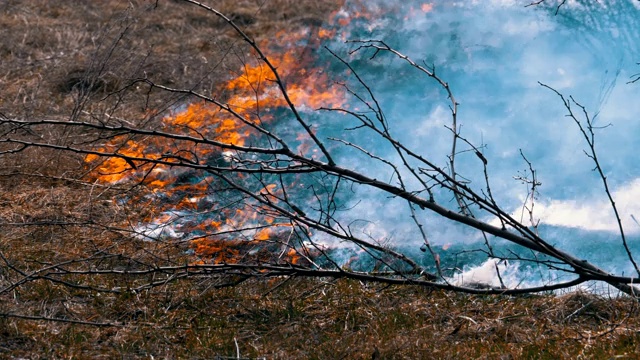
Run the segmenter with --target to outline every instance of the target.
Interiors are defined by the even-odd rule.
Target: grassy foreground
[[[208,359],[218,357],[284,359],[422,359],[513,359],[638,358],[640,339],[640,320],[638,304],[628,299],[608,299],[580,293],[559,296],[488,297],[446,293],[413,287],[390,287],[343,280],[255,279],[230,288],[218,288],[218,279],[205,277],[180,280],[140,292],[101,292],[73,286],[77,280],[104,289],[130,288],[143,280],[128,277],[64,278],[66,284],[36,277],[17,285],[13,267],[28,272],[53,264],[85,257],[105,248],[112,254],[128,254],[128,258],[105,257],[113,268],[130,266],[130,259],[157,261],[160,255],[178,262],[185,256],[183,249],[124,237],[103,224],[120,223],[132,214],[111,200],[116,190],[81,181],[86,170],[80,156],[31,150],[0,158],[0,250],[5,258],[0,263],[0,288],[11,289],[0,294],[0,358],[58,359],[167,358]],[[125,79],[146,74],[160,83],[181,87],[211,88],[229,73],[221,59],[228,55],[232,38],[224,24],[178,1],[124,1],[11,0],[0,2],[0,117],[66,118],[78,110],[97,113],[112,105],[94,100],[118,87]],[[340,6],[339,1],[241,1],[223,0],[210,3],[226,12],[258,39],[267,39],[279,30],[314,25]],[[116,115],[133,119],[143,117],[150,107],[161,107],[173,99],[142,92],[127,99]],[[96,63],[124,31],[128,34],[119,44],[120,54],[89,84],[82,81],[96,69]],[[90,87],[92,99],[78,92]]]
[[[47,358],[211,358],[218,356],[277,359],[413,359],[422,358],[445,359],[514,359],[637,358],[640,326],[636,305],[629,300],[605,300],[582,294],[574,294],[561,297],[539,296],[513,298],[468,296],[408,288],[385,288],[348,281],[320,282],[298,279],[249,282],[238,287],[218,290],[207,288],[207,280],[184,282],[169,285],[165,288],[128,296],[75,296],[48,288],[33,286],[21,293],[20,313],[30,308],[35,310],[63,295],[67,299],[54,315],[62,318],[65,313],[97,321],[113,321],[113,326],[99,326],[9,318],[1,320],[0,355],[4,357]],[[5,298],[3,308],[16,307]]]

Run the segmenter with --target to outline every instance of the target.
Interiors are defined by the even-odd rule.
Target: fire
[[[431,3],[425,3],[421,5],[421,8],[422,12],[426,13],[432,11],[434,5]]]
[[[171,165],[184,161],[199,162],[219,160],[232,164],[234,153],[221,147],[199,145],[193,141],[177,139],[170,141],[153,136],[128,138],[123,135],[112,139],[86,156],[85,161],[92,169],[90,176],[93,180],[107,184],[133,182],[148,190],[141,195],[126,199],[148,210],[141,220],[141,229],[150,224],[157,226],[171,226],[171,234],[188,234],[195,254],[204,261],[233,263],[249,255],[255,259],[265,259],[280,254],[291,264],[302,262],[306,255],[288,244],[283,251],[284,240],[277,243],[269,240],[283,237],[292,231],[290,223],[276,217],[267,210],[246,203],[243,199],[225,199],[224,187],[212,175]],[[275,76],[265,63],[244,63],[226,83],[219,86],[213,94],[229,94],[225,102],[231,112],[201,101],[190,103],[183,108],[164,117],[160,126],[160,132],[212,140],[229,145],[246,146],[261,135],[251,125],[264,125],[288,120],[278,114],[288,111],[288,104],[275,80]],[[259,45],[282,77],[283,84],[292,103],[302,112],[325,107],[345,107],[347,95],[343,87],[335,85],[324,70],[328,64],[319,63],[312,49],[319,49],[323,40],[346,37],[345,27],[355,20],[374,22],[376,15],[389,8],[372,7],[364,1],[355,1],[332,14],[327,26],[314,30],[283,31]],[[304,154],[312,154],[318,151],[300,129],[298,152]],[[255,193],[275,201],[279,190],[275,184],[269,184]],[[419,8],[424,12],[432,11],[433,5],[425,3]]]

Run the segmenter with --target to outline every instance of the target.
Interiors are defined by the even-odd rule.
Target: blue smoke
[[[588,148],[576,124],[565,116],[567,112],[558,96],[537,83],[544,83],[584,105],[596,124],[596,144],[601,163],[619,203],[634,254],[640,256],[640,226],[631,221],[631,215],[640,216],[640,206],[629,200],[640,193],[640,188],[634,181],[640,178],[640,155],[635,145],[640,131],[640,84],[627,83],[640,69],[640,10],[634,1],[570,1],[555,15],[556,5],[525,7],[527,1],[435,1],[431,11],[422,14],[403,2],[371,2],[377,8],[389,7],[374,19],[355,20],[345,32],[348,39],[380,39],[419,63],[435,67],[438,75],[449,83],[460,105],[459,122],[464,137],[481,148],[488,163],[494,195],[503,208],[519,215],[528,188],[513,178],[527,167],[519,153],[520,149],[534,165],[541,183],[538,208],[541,212],[541,235],[551,243],[618,274],[631,274],[632,268],[623,250],[600,179],[592,169],[594,164],[584,153]],[[391,126],[393,135],[410,147],[445,168],[451,145],[450,118],[446,96],[436,83],[394,56],[384,53],[370,60],[371,52],[348,53],[354,46],[337,40],[326,45],[348,61],[369,85],[380,102]],[[419,250],[422,241],[409,218],[407,204],[369,190],[357,190],[343,215],[346,222],[364,218],[360,231],[421,257]],[[442,258],[451,268],[480,263],[488,258],[481,252],[466,253],[461,250],[482,248],[480,234],[426,213],[421,214],[432,243],[441,247]],[[321,112],[313,117],[321,135],[341,137],[364,145],[375,154],[399,161],[388,144],[364,130],[346,131],[356,123],[347,118]],[[380,179],[394,179],[389,168],[351,149],[335,145],[341,163]],[[482,166],[474,152],[458,155],[458,168],[477,190],[483,188]],[[345,81],[358,91],[365,91],[328,52],[319,51],[321,63],[331,61],[331,70],[339,81]],[[496,249],[503,254],[523,252],[504,242],[496,242]],[[440,198],[446,205],[455,210],[454,199]]]

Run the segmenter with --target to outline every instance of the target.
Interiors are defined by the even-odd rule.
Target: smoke
[[[639,72],[640,12],[635,2],[621,0],[605,2],[569,1],[556,16],[556,4],[525,8],[521,1],[431,1],[428,11],[418,11],[419,5],[406,2],[366,2],[379,10],[374,20],[353,22],[345,33],[348,39],[380,39],[420,63],[435,66],[439,75],[449,83],[460,104],[459,113],[462,135],[482,148],[488,164],[493,191],[500,205],[518,215],[529,189],[512,178],[526,168],[518,150],[522,150],[533,164],[542,183],[534,215],[541,219],[549,241],[616,271],[625,271],[616,265],[626,259],[599,258],[598,250],[583,246],[585,238],[612,249],[606,252],[618,254],[620,244],[615,235],[617,228],[597,174],[592,172],[593,164],[583,151],[587,147],[576,125],[565,117],[566,111],[555,94],[539,86],[540,81],[579,101],[603,129],[596,130],[596,144],[600,158],[624,217],[623,222],[635,236],[640,230],[629,218],[639,210],[634,201],[640,175],[636,170],[640,155],[635,148],[634,139],[640,128],[638,96],[640,88],[626,83],[632,74]],[[439,87],[403,62],[390,56],[380,56],[370,61],[371,52],[347,57],[348,46],[341,43],[344,38],[339,36],[328,46],[344,54],[375,93],[391,126],[391,133],[408,146],[445,167],[450,150],[451,132],[444,127],[450,125],[447,100]],[[398,246],[420,246],[422,242],[405,203],[370,189],[357,189],[346,206],[350,210],[341,215],[347,220],[368,219],[361,231]],[[421,211],[419,220],[424,223],[430,241],[436,245],[481,243],[481,235]],[[400,161],[387,144],[365,132],[343,132],[345,126],[325,127],[324,132],[343,135],[357,143],[366,144],[373,153],[395,162]],[[340,160],[357,170],[396,182],[387,166],[344,148]],[[457,159],[461,175],[472,181],[472,187],[483,188],[481,166],[473,153],[461,153]],[[455,204],[450,197],[440,196],[438,202],[454,209]],[[474,263],[484,269],[486,258],[478,257]],[[580,234],[570,234],[564,229],[581,229]],[[354,7],[357,1],[349,1],[345,7]],[[417,189],[417,184],[409,182],[410,190]]]
[[[479,266],[471,267],[467,266],[464,271],[458,273],[447,281],[457,286],[499,288],[503,287],[511,288],[518,283],[513,285],[513,276],[516,265],[510,265],[508,261],[494,258],[490,258]]]
[[[638,95],[640,87],[626,84],[626,79],[639,71],[640,11],[632,1],[599,2],[569,1],[556,17],[553,1],[545,6],[526,8],[516,0],[407,2],[401,1],[353,1],[348,1],[312,45],[326,45],[352,65],[379,100],[394,137],[445,169],[451,149],[451,121],[446,94],[436,83],[394,56],[381,54],[371,60],[372,52],[348,53],[354,47],[343,40],[380,39],[424,66],[434,66],[439,76],[449,83],[459,104],[458,125],[462,135],[481,149],[487,161],[493,193],[501,206],[517,215],[529,190],[512,177],[526,167],[518,150],[522,150],[533,164],[542,183],[535,215],[542,220],[544,236],[551,242],[621,273],[619,244],[610,238],[616,224],[602,195],[601,181],[591,170],[593,163],[582,153],[586,145],[556,95],[538,85],[538,80],[580,101],[595,119],[599,154],[624,215],[624,224],[633,227],[628,218],[640,209],[632,200],[640,193],[636,168],[640,154],[634,147],[640,128]],[[344,82],[361,95],[367,92],[330,53],[314,49],[301,58],[288,54],[284,45],[277,67],[282,71],[294,99],[321,139],[340,138],[364,147],[370,153],[400,165],[402,161],[389,144],[367,129],[354,129],[355,119],[310,110],[325,105],[317,100],[330,99],[333,106],[354,109],[364,106],[353,97],[348,99],[341,85],[329,86],[331,80]],[[135,228],[142,238],[192,237],[240,228],[242,237],[261,240],[266,235],[253,228],[252,210],[230,195],[225,201],[206,197],[221,192],[200,174],[180,177],[174,173],[166,179],[156,178],[179,189],[172,198],[187,208],[162,210],[157,218]],[[424,240],[412,219],[407,203],[372,188],[343,186],[336,196],[337,207],[335,216],[351,233],[381,245],[418,251]],[[259,104],[251,104],[253,87],[246,83],[249,76],[240,76],[226,87],[241,92],[230,103],[247,114],[265,108],[262,119],[272,121],[267,127],[305,152],[313,147],[295,123],[281,116],[283,103],[267,85]],[[442,255],[443,266],[453,266],[452,248],[482,248],[482,234],[418,209],[418,220],[425,228],[428,240]],[[392,184],[400,182],[391,167],[347,145],[326,141],[339,164]],[[212,110],[191,103],[173,119],[175,123],[198,129],[204,125],[207,135],[234,137],[220,140],[238,143],[249,140],[246,129],[221,127],[208,129],[200,120],[214,118]],[[477,251],[464,262],[465,270],[451,279],[455,282],[478,282],[496,286],[496,261]],[[482,164],[473,151],[457,154],[457,168],[476,190],[485,188]],[[337,249],[341,265],[357,254],[357,248],[318,233],[311,238],[319,246]],[[304,197],[314,183],[331,188],[323,179],[295,178],[289,195]],[[241,160],[233,151],[219,154],[201,154],[221,163],[234,164]],[[435,189],[437,203],[455,210],[457,206],[450,194]],[[525,275],[516,262],[505,268],[506,280]],[[406,171],[400,173],[409,191],[424,190]],[[602,249],[585,247],[584,238],[607,247],[608,258],[597,258]],[[262,68],[250,66],[246,70],[260,74],[261,83],[269,84]],[[297,44],[314,37],[306,33],[295,36]],[[194,184],[205,194],[192,202]],[[222,201],[220,216],[209,208]],[[114,169],[127,168],[126,162],[112,164]],[[234,222],[230,218],[240,213],[244,222]],[[501,242],[496,251],[512,251]],[[313,204],[301,210],[314,215]],[[578,236],[564,230],[580,229]],[[305,77],[308,88],[297,82]],[[187,224],[207,225],[188,229]],[[226,119],[225,125],[233,125],[233,119]],[[481,212],[477,217],[489,221]]]

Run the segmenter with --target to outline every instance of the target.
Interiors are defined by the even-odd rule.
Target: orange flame
[[[157,224],[175,221],[175,211],[203,212],[217,202],[205,196],[214,180],[211,176],[199,178],[197,183],[177,184],[181,169],[170,165],[185,159],[192,161],[226,156],[223,148],[199,145],[187,140],[164,140],[158,137],[132,138],[120,136],[95,149],[96,154],[86,155],[85,162],[93,167],[90,176],[101,183],[115,184],[129,181],[144,185],[149,193],[133,200],[147,205],[153,209],[142,221]],[[228,111],[210,103],[196,102],[190,104],[183,110],[165,117],[160,129],[166,133],[186,135],[214,140],[228,145],[245,146],[252,138],[261,135],[250,125],[262,125],[279,120],[274,115],[273,109],[287,109],[288,104],[272,71],[265,63],[244,64],[230,80],[216,89],[216,93],[230,93],[227,101]],[[377,12],[389,10],[369,7],[365,1],[350,2],[351,8],[333,12],[328,27],[315,30],[281,31],[267,42],[259,44],[282,78],[282,83],[292,103],[301,110],[345,106],[346,95],[343,87],[334,85],[323,69],[325,64],[316,64],[317,60],[309,49],[318,48],[322,40],[341,37],[340,31],[354,19],[373,21]],[[192,241],[192,247],[198,257],[217,263],[237,261],[259,243],[264,244],[292,225],[279,222],[265,211],[247,206],[221,209],[207,221],[194,221],[190,228],[210,235]],[[296,140],[301,141],[297,151],[303,154],[318,152],[313,143],[304,135]],[[265,186],[259,193],[276,201],[276,185]],[[302,260],[298,251],[292,248],[286,252],[287,260],[294,264]],[[252,235],[240,230],[236,239],[214,235],[233,232],[240,229],[254,229]],[[425,2],[419,8],[424,12],[430,12],[434,5]],[[153,163],[161,159],[165,164]],[[162,199],[159,206],[156,199]]]

